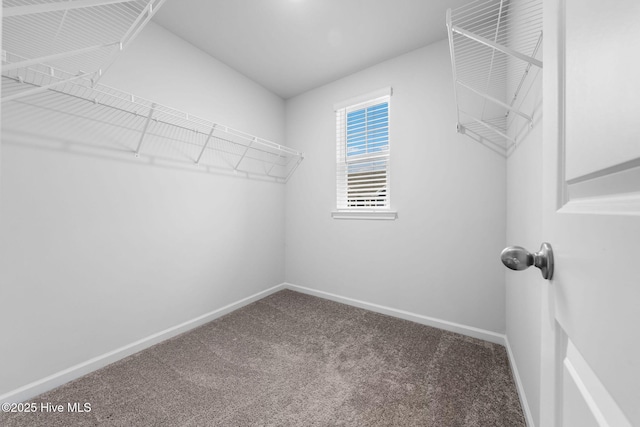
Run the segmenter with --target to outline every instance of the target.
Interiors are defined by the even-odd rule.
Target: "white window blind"
[[[337,149],[337,210],[342,211],[388,211],[390,207],[390,188],[389,159],[390,149],[389,114],[391,89],[389,88],[386,95],[371,98],[363,102],[359,102],[336,109]]]

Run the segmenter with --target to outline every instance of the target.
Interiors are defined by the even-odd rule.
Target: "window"
[[[337,206],[338,212],[334,212],[334,217],[352,217],[362,218],[364,212],[373,212],[390,213],[390,190],[389,167],[390,141],[389,114],[391,87],[341,104],[336,109],[337,147]],[[386,216],[395,220],[395,212],[392,217]],[[357,213],[349,216],[348,212]],[[338,214],[347,213],[343,216]]]

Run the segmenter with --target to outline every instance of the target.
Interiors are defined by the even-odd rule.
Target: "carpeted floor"
[[[438,426],[491,426],[524,427],[525,423],[504,347],[498,345],[291,291],[283,290],[187,333],[164,342],[35,398],[28,402],[63,404],[65,413],[0,414],[0,425],[5,426],[270,426]],[[91,403],[91,412],[67,413],[68,402]]]

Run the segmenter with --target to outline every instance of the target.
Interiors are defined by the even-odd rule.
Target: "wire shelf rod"
[[[490,74],[487,65],[489,64],[488,55],[486,52],[478,52],[470,55],[462,61],[457,61],[458,70],[458,74],[470,74],[478,78],[478,70],[482,70],[482,74],[486,76]],[[501,72],[506,65],[508,60],[506,57],[499,56],[494,62],[498,62],[502,67],[497,67],[497,72]]]
[[[496,50],[492,50],[490,64],[487,78],[487,82],[485,88],[485,93],[489,90],[491,82],[492,76],[495,77],[493,74],[494,60],[495,60]],[[504,0],[501,0],[499,9],[494,38],[494,43],[498,43],[498,38],[501,20],[503,18],[502,13],[504,2]],[[483,118],[486,110],[486,103],[487,97],[485,96],[484,104],[482,110],[481,118]]]
[[[62,52],[68,50],[76,50],[80,47],[86,47],[89,43],[98,44],[115,41],[120,41],[121,38],[116,26],[107,24],[114,17],[102,14],[91,17],[86,14],[81,17],[75,16],[73,20],[73,33],[65,27],[59,28],[62,20],[55,16],[34,17],[23,23],[10,23],[10,30],[17,25],[41,28],[41,34],[34,34],[26,38],[11,37],[9,41],[11,51],[20,51],[23,57],[34,58],[40,56],[46,56],[42,53],[55,52]],[[55,49],[51,47],[51,43],[54,39],[54,34],[57,38]],[[47,37],[41,40],[36,37]],[[44,49],[47,45],[50,49]],[[65,21],[70,20],[66,17]]]
[[[203,125],[210,127],[215,126],[222,128],[233,135],[246,140],[252,144],[256,143],[272,149],[287,152],[293,155],[300,155],[297,151],[273,142],[252,136],[241,131],[214,123],[200,119]],[[96,94],[100,94],[109,97],[114,98],[124,104],[129,104],[145,108],[149,108],[150,101],[147,101],[142,98],[136,97],[134,102],[130,100],[130,95],[122,93],[120,96],[99,89],[104,85],[96,85],[95,89],[82,86],[82,88]],[[171,110],[166,107],[156,104],[156,110],[160,114],[166,114],[182,124],[166,123],[170,125],[183,127],[186,129],[191,129],[195,120],[199,120],[196,117],[186,118],[186,113],[178,112],[177,110],[167,111]],[[85,95],[85,97],[80,97],[86,100],[92,102],[94,97]],[[97,101],[104,105],[108,106],[105,101]],[[234,144],[247,146],[246,145],[233,141]],[[148,102],[149,104],[142,103],[144,101]],[[126,110],[126,107],[120,107]]]
[[[488,75],[489,75],[487,67],[489,62],[485,56],[478,56],[475,61],[462,61],[462,63],[457,63],[459,80],[481,80],[485,82]],[[507,78],[513,78],[513,73],[518,72],[523,72],[526,68],[526,62],[515,63],[507,58],[501,56],[493,63],[497,65],[493,70],[492,75],[497,76],[501,75]]]
[[[76,0],[74,1],[48,3],[44,3],[20,6],[3,7],[3,17],[9,17],[27,15],[68,10],[81,8],[101,6],[118,3],[125,3],[134,1],[136,0]]]
[[[536,45],[539,33],[539,28],[538,28],[525,31],[521,31],[517,34],[517,38],[512,36],[516,34],[514,30],[509,30],[511,35],[511,40],[507,37],[502,37],[499,33],[497,37],[493,36],[494,43],[503,45],[511,48],[516,47],[520,50],[527,50],[522,48],[528,44],[534,46]],[[460,46],[462,52],[468,49],[473,50],[475,46],[477,49],[477,40],[470,39],[466,40],[457,39],[456,41]],[[474,32],[470,29],[469,32],[482,36],[482,32]],[[502,26],[510,26],[506,23],[503,23]]]
[[[120,41],[106,44],[88,47],[72,51],[68,51],[43,57],[12,63],[2,65],[2,71],[4,72],[15,69],[27,67],[33,65],[40,64],[53,61],[71,56],[79,55],[85,53],[110,47],[120,45]]]
[[[233,169],[236,170],[237,170],[239,166],[245,157],[251,146],[254,141],[252,141],[245,149],[242,155],[236,164]]]
[[[472,29],[476,29],[495,26],[497,15],[495,8],[499,10],[499,7],[493,7],[482,12],[471,15],[465,19],[452,15],[452,20],[457,24],[466,28]],[[503,20],[507,22],[521,22],[529,19],[533,16],[542,16],[542,13],[536,3],[532,2],[529,6],[522,6],[517,9],[517,15],[514,14],[508,6],[506,10],[500,12],[498,16],[502,16]]]
[[[540,25],[529,29],[523,27],[523,25],[531,21],[531,19],[525,19],[521,22],[513,22],[503,21],[501,25],[501,29],[497,37],[501,44],[509,45],[518,44],[537,39],[537,35]],[[486,29],[482,29],[478,31],[475,29],[462,26],[454,22],[452,22],[456,27],[465,28],[469,31],[487,38],[491,35],[495,35],[495,23]],[[536,20],[541,21],[542,16],[540,14],[540,18],[536,17]]]
[[[509,46],[515,44],[521,43],[529,38],[536,39],[537,28],[526,29],[524,26],[532,21],[542,21],[542,14],[537,15],[518,18],[515,20],[509,21],[501,20],[501,27],[498,32],[496,39],[502,44]],[[477,28],[469,27],[459,24],[454,21],[454,25],[461,28],[465,28],[469,31],[489,39],[491,34],[495,36],[496,21],[494,21],[485,27]],[[517,35],[517,37],[512,36]]]
[[[36,94],[66,83],[69,83],[77,79],[86,78],[94,73],[86,73],[88,74],[83,74],[64,80],[52,83],[47,85],[41,86],[37,86],[31,89],[28,89],[24,91],[3,97],[2,98],[2,102],[5,102],[17,99],[21,97]]]
[[[452,9],[452,18],[458,21],[462,21],[466,19],[466,23],[473,23],[475,18],[488,11],[498,8],[499,0],[490,0],[482,2],[476,1]],[[516,4],[523,9],[528,9],[532,7],[538,7],[538,0],[521,0]],[[508,12],[510,13],[510,8]]]
[[[520,53],[509,48],[495,43],[483,37],[470,32],[458,27],[452,26],[452,31],[456,32],[469,38],[477,41],[492,48],[527,62],[529,62],[541,68],[542,68],[542,62],[536,59]]]
[[[296,162],[294,166],[289,172],[284,179],[284,182],[287,182],[293,174],[303,160],[303,156],[302,155],[298,157]]]
[[[538,74],[543,62],[537,59],[542,25],[542,0],[477,0],[447,12],[447,23],[454,78],[455,96],[458,113],[458,126],[461,133],[467,133],[470,137],[495,151],[499,149],[506,156],[522,132],[518,127],[526,123],[533,124],[533,115],[522,110],[523,104],[520,100],[530,83],[531,67],[535,66]]]
[[[450,54],[453,65],[452,69],[454,84],[454,98],[457,105],[459,101],[456,82],[457,80],[457,75],[456,58],[455,51],[453,43],[449,43],[450,49]],[[452,25],[451,20],[451,9],[448,9],[446,13],[446,18],[447,28],[450,41],[453,37]],[[457,111],[457,122],[460,123],[460,113],[458,108]]]
[[[54,51],[54,48],[62,32],[66,20],[69,12],[69,10],[65,10],[62,17],[59,22],[55,34],[51,39],[49,45],[49,51]],[[45,62],[47,61],[42,61]]]
[[[468,46],[461,43],[456,43],[461,46],[456,49],[457,55],[461,57],[459,63],[465,63],[469,62],[473,63],[477,63],[477,59],[485,58],[490,47],[485,45],[483,48],[476,41],[475,46],[469,45]],[[535,38],[532,37],[532,40],[527,43],[520,46],[520,50],[530,52],[534,49],[539,37],[539,31],[535,34]],[[500,53],[507,55],[504,51]]]
[[[152,107],[150,110],[146,120],[145,125],[139,140],[138,145],[135,151],[135,157],[139,157],[141,147],[146,134],[148,129],[149,124],[152,118],[153,112],[154,114],[155,107]]]
[[[265,171],[266,175],[271,176],[271,173],[273,169],[276,165],[277,163],[276,164],[277,159],[272,162],[270,167],[268,171],[266,169],[266,164],[264,169]]]
[[[492,0],[482,1],[477,0],[467,4],[454,8],[450,9],[452,18],[459,19],[462,17],[470,16],[474,16],[483,11],[491,7],[495,7],[496,1]]]
[[[90,103],[103,106],[112,110],[116,110],[120,112],[124,115],[133,116],[133,120],[138,117],[141,117],[139,113],[133,112],[125,107],[100,103],[85,97],[75,94],[71,94],[67,92],[56,91],[57,93],[70,96],[76,99]],[[186,131],[193,131],[193,127],[181,126],[174,123],[164,121],[157,119],[158,115],[156,114],[155,122]],[[253,146],[253,151],[260,152],[272,156],[277,159],[285,157],[281,153],[277,153],[259,148]],[[216,136],[216,139],[244,148],[246,147],[246,144],[228,139],[222,138]],[[292,156],[300,155],[300,153],[287,147],[279,146],[281,151],[290,151]],[[56,100],[57,105],[49,108],[53,111],[65,109],[64,105],[60,105],[58,100]],[[147,131],[148,135],[159,137],[165,137],[162,135]],[[261,159],[248,155],[245,157],[255,160]],[[85,111],[87,107],[79,107],[78,111]],[[226,154],[240,155],[241,154],[225,151]],[[182,139],[174,139],[174,141],[184,143]],[[76,112],[75,116],[87,118]],[[148,108],[148,105],[138,104],[144,108]],[[57,82],[55,86],[68,82]],[[130,102],[123,99],[121,99],[122,102]],[[131,130],[139,131],[138,129],[132,128]],[[84,76],[78,76],[74,78],[81,78]],[[121,122],[120,118],[115,122]],[[222,151],[217,149],[214,151]],[[40,90],[40,87],[35,88]],[[163,107],[157,105],[157,107]]]
[[[493,140],[489,137],[483,134],[469,126],[464,125],[462,126],[463,130],[462,133],[468,135],[471,133],[480,139],[472,138],[503,157],[507,158],[507,148],[502,144]],[[515,144],[510,144],[511,147]]]
[[[138,15],[136,19],[122,38],[123,47],[127,47],[130,43],[144,27],[152,17],[157,9],[159,9],[166,0],[149,0],[145,8],[142,13]]]
[[[495,31],[495,29],[498,18],[506,19],[506,13],[503,12],[499,14],[499,9],[495,11],[487,11],[487,13],[483,15],[475,16],[472,22],[461,22],[453,17],[453,24],[466,28],[471,31],[488,36]]]
[[[33,4],[5,1],[3,11],[4,42],[7,49],[21,54],[25,59],[44,62],[75,72],[101,71],[95,77],[96,82],[102,75],[102,71],[109,67],[125,45],[129,44],[148,22],[165,0],[74,0],[72,1],[50,1]],[[92,50],[91,47],[115,42],[120,42],[119,49]],[[60,53],[60,57],[50,57]],[[62,54],[69,51],[68,57]]]
[[[469,86],[461,82],[457,82],[462,86],[468,89],[487,100],[492,102],[504,108],[517,114],[525,119],[530,122],[532,121],[532,117],[520,111],[512,105],[507,104],[499,100],[481,92],[476,90]]]
[[[4,0],[3,5],[4,49],[20,55],[9,54],[3,50],[3,104],[11,114],[13,124],[27,126],[29,116],[43,124],[41,129],[36,128],[53,139],[86,138],[93,127],[106,130],[95,142],[97,147],[109,140],[136,154],[164,155],[169,152],[199,162],[227,165],[248,176],[257,168],[278,181],[287,180],[302,160],[302,153],[282,145],[235,130],[97,83],[103,72],[113,61],[114,57],[134,39],[165,0]],[[215,158],[206,154],[213,151],[221,155]],[[47,114],[48,109],[58,114]]]
[[[208,145],[215,130],[215,126],[216,125],[212,126],[211,130],[208,135],[204,145],[203,145],[201,150],[195,162],[198,165]]]
[[[482,45],[470,39],[465,38],[464,41],[472,42],[468,44],[458,41],[459,39],[455,38],[458,43],[456,43],[456,52],[459,59],[457,62],[458,63],[466,64],[464,63],[478,64],[478,59],[487,60],[488,52],[493,49],[488,46]],[[458,35],[459,38],[464,36]]]
[[[524,72],[516,90],[510,103],[510,105],[514,105],[522,87],[530,71],[531,65],[532,64],[528,64]],[[541,46],[543,34],[541,30],[538,42],[534,50],[532,56],[536,57],[539,47]]]
[[[487,128],[488,129],[493,131],[502,137],[510,141],[515,142],[515,139],[508,135],[501,129],[467,112],[463,112],[464,114],[470,118],[475,122]]]
[[[202,135],[207,135],[199,130],[194,130],[193,126],[188,126],[189,122],[184,120],[182,125],[160,119],[162,114],[169,114],[159,111],[160,105],[156,104],[154,122],[184,131],[190,131]],[[240,142],[218,136],[214,136],[215,139],[229,143],[244,148],[248,146]],[[276,157],[284,157],[281,153],[277,153],[253,146],[252,150],[270,155]],[[292,155],[299,155],[298,152],[287,147],[280,146],[280,150],[283,151],[287,150],[291,152]],[[119,109],[125,113],[138,115],[140,114],[134,113],[126,109]],[[117,108],[107,104],[103,104],[99,102],[97,103],[108,108]],[[215,124],[211,126],[220,129],[224,128],[223,126]],[[259,138],[251,141],[260,143]],[[79,99],[89,101],[91,100],[81,97]],[[160,134],[153,134],[158,137],[164,137]],[[179,139],[175,139],[176,142],[183,142]],[[253,157],[247,157],[249,158],[256,159]],[[143,105],[146,109],[148,107]]]
[[[132,114],[130,111],[115,109],[111,106],[96,104],[101,107],[106,107],[105,114],[100,114],[101,119],[91,118],[95,122],[113,126],[116,122],[119,128],[135,133],[140,133],[139,121],[143,116]],[[74,121],[78,118],[86,119],[86,107],[82,106],[76,104],[75,112],[67,108],[61,108],[60,100],[56,98],[47,105],[40,100],[37,105],[30,105],[53,112],[60,113],[61,109],[70,118],[66,121],[57,123],[58,127],[72,126]],[[173,142],[201,147],[199,143],[185,141],[182,137],[176,136],[176,132],[192,132],[192,130],[187,128],[178,128],[170,124],[160,122],[156,122],[152,119],[152,123],[157,123],[160,125],[166,125],[173,131],[173,136],[155,132],[151,129],[148,129],[146,134],[148,138],[158,138]],[[277,156],[274,154],[275,160],[278,166],[288,166],[294,157]],[[226,154],[235,156],[239,156],[239,153],[219,148],[213,148],[209,146],[207,149]],[[64,93],[57,93],[65,96],[66,101],[61,101],[67,104],[73,104],[73,98]],[[246,158],[262,162],[262,158],[257,157],[247,154]],[[213,136],[216,140],[237,144],[236,142]],[[87,101],[85,98],[75,98],[76,100]],[[23,100],[18,102],[25,103]],[[284,158],[285,163],[281,162]]]

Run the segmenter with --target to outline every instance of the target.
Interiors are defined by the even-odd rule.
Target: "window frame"
[[[393,220],[397,219],[397,212],[391,209],[391,176],[390,171],[391,149],[391,97],[393,93],[391,86],[340,102],[334,105],[336,115],[336,208],[331,214],[334,219],[376,219]],[[365,109],[365,115],[368,108],[387,102],[387,126],[386,130],[387,136],[387,142],[386,149],[357,154],[350,157],[347,153],[348,147],[347,133],[348,113]],[[349,164],[384,162],[385,182],[385,206],[348,206]],[[369,149],[367,137],[365,137],[365,150]],[[368,124],[368,118],[364,122]]]

